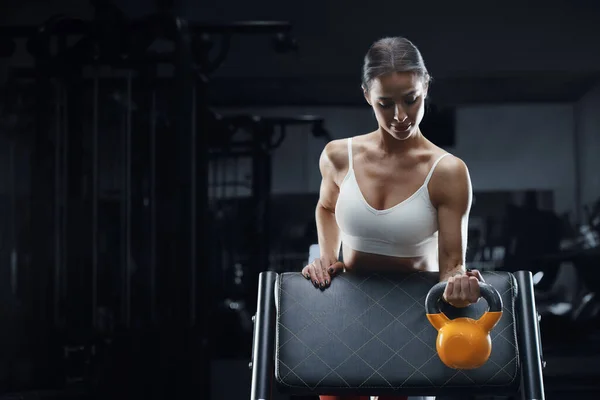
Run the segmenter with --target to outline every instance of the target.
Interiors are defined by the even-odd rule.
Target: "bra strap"
[[[353,170],[353,165],[352,146],[352,137],[348,138],[348,154],[349,166],[349,170]]]
[[[451,153],[445,153],[436,160],[433,165],[430,171],[425,180],[424,185],[427,185],[432,176],[435,169],[439,162],[446,156],[450,154]]]

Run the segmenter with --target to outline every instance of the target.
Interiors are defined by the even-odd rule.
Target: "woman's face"
[[[427,86],[424,79],[417,74],[409,72],[396,72],[377,77],[371,83],[369,90],[364,91],[365,97],[374,110],[378,122],[381,128],[398,140],[406,140],[416,133],[424,114],[424,105],[427,92]]]

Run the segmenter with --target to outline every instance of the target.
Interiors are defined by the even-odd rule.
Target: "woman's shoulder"
[[[465,162],[459,157],[449,152],[442,151],[434,155],[433,160],[431,182],[431,187],[447,190],[443,188],[453,187],[462,192],[462,188],[466,188],[471,186],[471,182],[469,170]]]
[[[437,175],[445,175],[446,177],[459,174],[457,175],[463,174],[468,171],[466,164],[461,158],[449,152],[445,151],[435,151],[432,156],[431,159],[435,165],[435,171]]]
[[[358,135],[345,138],[331,140],[326,144],[321,156],[321,163],[324,163],[332,167],[337,171],[347,170],[349,163],[349,143],[352,139],[352,148],[355,153],[357,149],[356,143],[360,141],[364,135]]]
[[[466,168],[465,162],[460,158],[451,152],[427,141],[427,145],[419,151],[423,161],[428,163],[432,168],[435,163],[435,171],[439,170],[443,173],[458,173]]]
[[[339,169],[347,169],[349,162],[349,142],[351,141],[353,155],[361,151],[364,146],[364,141],[368,138],[369,134],[362,134],[344,138],[332,140],[326,144],[322,155],[335,166]]]
[[[321,170],[325,169],[337,172],[348,168],[348,138],[344,138],[342,139],[335,139],[328,142],[323,149],[320,159],[320,166]]]

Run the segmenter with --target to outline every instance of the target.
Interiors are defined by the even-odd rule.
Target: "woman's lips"
[[[409,130],[412,125],[413,124],[407,124],[403,125],[392,125],[392,129],[398,132],[404,132]]]

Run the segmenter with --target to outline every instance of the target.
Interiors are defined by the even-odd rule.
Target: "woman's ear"
[[[367,102],[371,107],[372,105],[369,94],[368,89],[364,86],[366,85],[361,85],[361,88],[363,92],[363,94]]]

